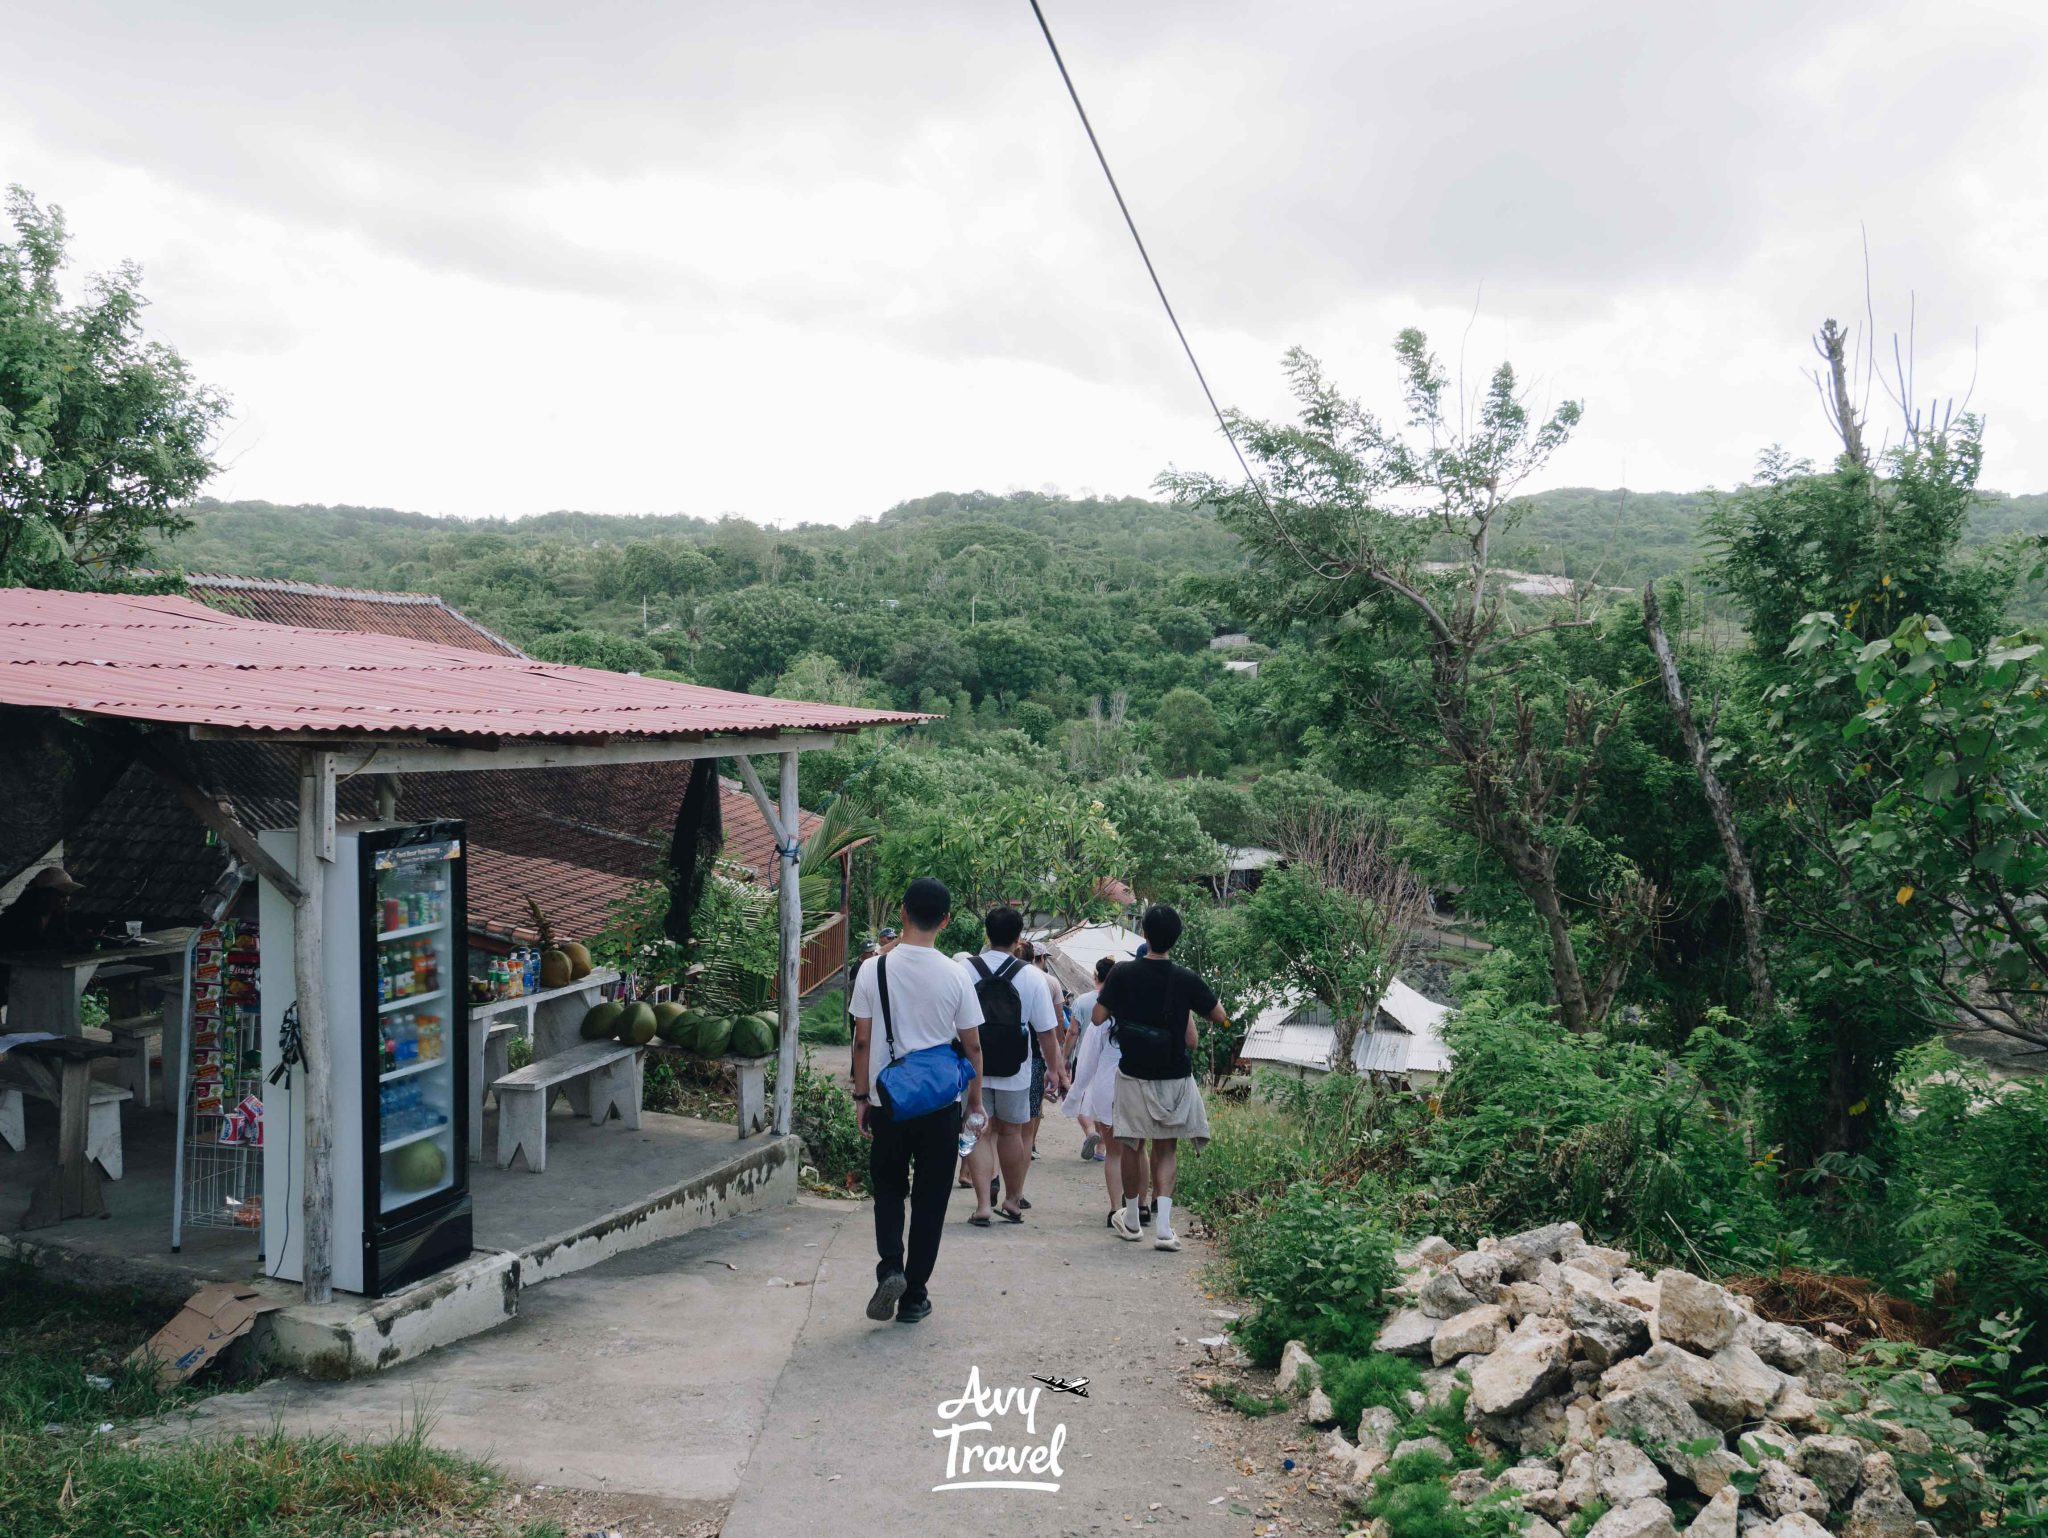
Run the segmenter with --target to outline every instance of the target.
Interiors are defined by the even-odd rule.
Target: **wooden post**
[[[780,1034],[773,1128],[779,1136],[791,1132],[800,1012],[800,963],[803,929],[799,861],[800,808],[798,802],[798,754],[787,751],[780,756],[780,821],[783,829],[780,862],[779,1006]]]
[[[330,753],[310,749],[302,755],[295,863],[300,894],[294,915],[294,975],[303,1058],[304,1146],[303,1223],[303,1289],[306,1302],[323,1305],[332,1299],[332,1100],[329,1016],[324,973],[324,873],[319,866],[334,859],[334,763]]]

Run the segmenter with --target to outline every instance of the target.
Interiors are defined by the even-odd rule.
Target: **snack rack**
[[[180,1246],[183,1227],[245,1230],[254,1244],[260,1241],[263,1129],[259,1001],[258,925],[253,920],[228,918],[197,934],[187,974],[189,994],[180,1052],[179,1163],[178,1197],[173,1214],[173,1250]]]

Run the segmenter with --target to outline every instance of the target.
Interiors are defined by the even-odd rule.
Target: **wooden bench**
[[[152,1060],[160,1060],[162,1072],[162,1098],[169,1101],[175,1094],[176,1067],[163,1050],[165,1028],[162,1013],[147,1013],[108,1021],[104,1028],[113,1040],[132,1044],[136,1049],[134,1056],[115,1059],[117,1077],[114,1082],[129,1090],[140,1107],[148,1108],[157,1102],[154,1087],[158,1082],[152,1075]]]
[[[89,1093],[85,1152],[88,1159],[98,1164],[108,1179],[121,1179],[124,1171],[119,1105],[133,1098],[129,1089],[93,1080]],[[0,1084],[0,1140],[16,1153],[24,1150],[26,1143],[24,1091],[46,1101],[52,1098],[36,1085]]]
[[[585,1090],[591,1125],[603,1125],[616,1110],[623,1125],[632,1130],[640,1126],[641,1096],[640,1049],[608,1041],[588,1041],[501,1076],[492,1083],[498,1106],[498,1167],[510,1169],[515,1157],[523,1152],[530,1172],[539,1173],[545,1170],[547,1115],[555,1094],[574,1085]]]

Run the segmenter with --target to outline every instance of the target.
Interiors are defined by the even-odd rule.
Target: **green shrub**
[[[1393,1240],[1353,1191],[1304,1181],[1288,1189],[1260,1222],[1240,1224],[1229,1238],[1227,1253],[1243,1289],[1257,1307],[1236,1326],[1240,1341],[1256,1363],[1272,1365],[1288,1338],[1300,1338],[1312,1352],[1332,1351],[1361,1356],[1369,1351],[1382,1293],[1396,1280]]]
[[[866,1193],[868,1178],[868,1144],[860,1133],[851,1094],[830,1075],[814,1070],[808,1050],[797,1063],[792,1104],[792,1129],[803,1141],[822,1183],[851,1192]],[[767,1092],[772,1101],[779,1063],[771,1058],[766,1074]]]
[[[834,988],[820,995],[801,1011],[799,1023],[799,1039],[803,1044],[844,1046],[850,1044],[852,1035],[845,1013],[845,994]]]
[[[1644,1046],[1562,1032],[1544,1006],[1507,1005],[1481,992],[1445,1025],[1457,1062],[1440,1095],[1440,1113],[1416,1148],[1418,1171],[1441,1193],[1444,1230],[1464,1242],[1567,1218],[1649,1260],[1731,1270],[1773,1266],[1786,1228],[1773,1165],[1753,1158],[1741,1126],[1725,1108],[1744,1093],[1752,1064],[1739,1043],[1708,1030],[1694,1051],[1678,1057]]]
[[[1375,1406],[1388,1408],[1405,1417],[1408,1413],[1405,1395],[1422,1387],[1418,1367],[1409,1359],[1375,1351],[1367,1355],[1354,1357],[1333,1353],[1318,1358],[1324,1390],[1335,1409],[1338,1425],[1354,1427],[1365,1409]]]

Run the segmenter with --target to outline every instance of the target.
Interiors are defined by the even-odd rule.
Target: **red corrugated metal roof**
[[[216,610],[276,624],[326,630],[359,631],[408,638],[507,656],[523,656],[521,650],[431,594],[371,590],[291,580],[214,574],[186,574],[187,591]]]
[[[84,594],[0,589],[0,703],[258,732],[389,733],[535,738],[624,735],[693,737],[714,733],[853,729],[925,719],[919,715],[773,699],[371,634],[280,626],[221,613],[181,597]]]
[[[468,922],[471,929],[527,943],[539,938],[527,907],[528,899],[537,902],[558,938],[588,940],[604,929],[612,912],[637,885],[629,878],[551,859],[515,855],[471,842],[468,848]]]

